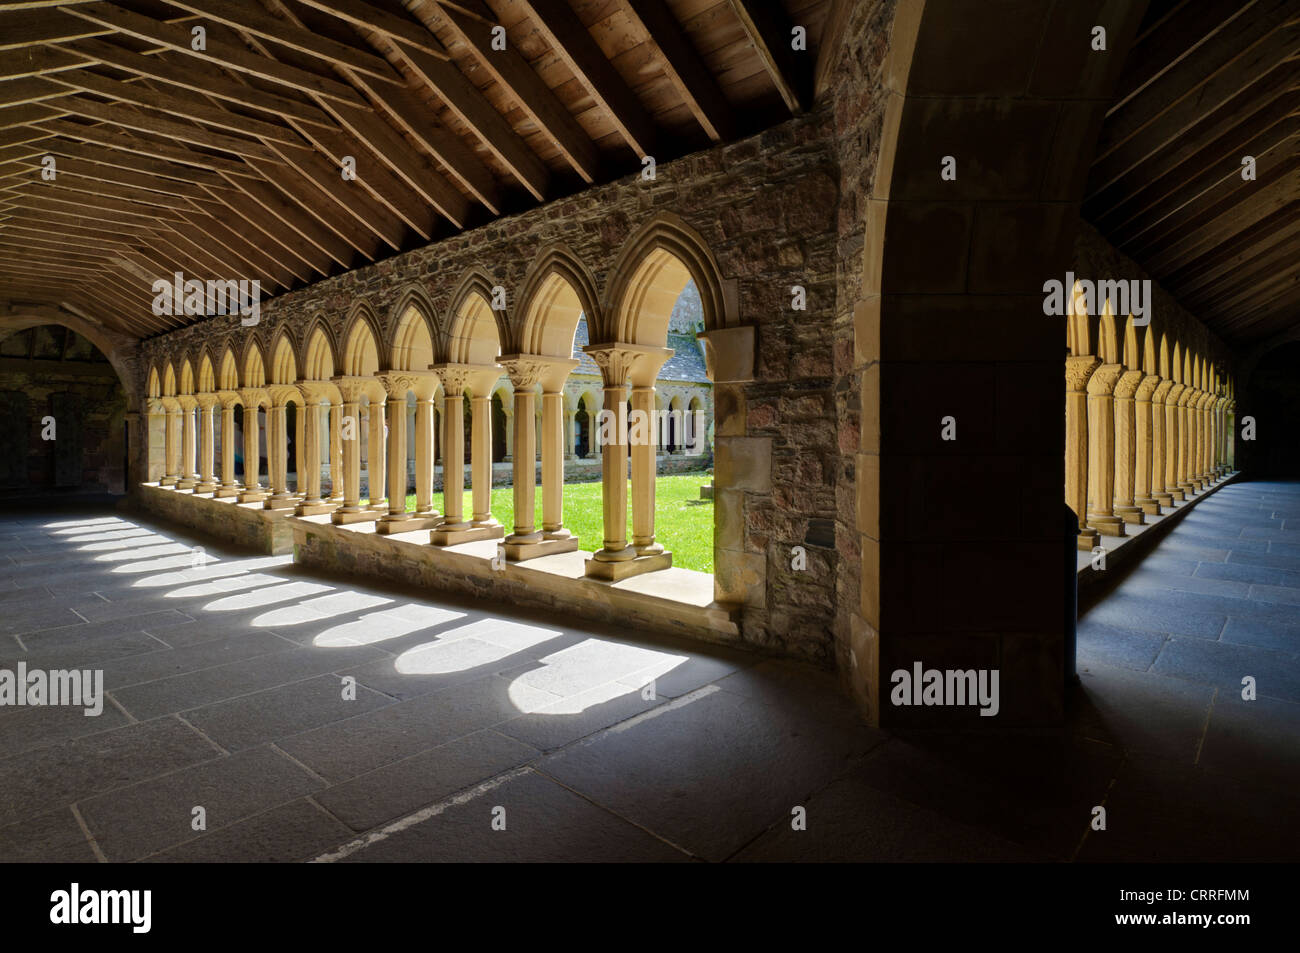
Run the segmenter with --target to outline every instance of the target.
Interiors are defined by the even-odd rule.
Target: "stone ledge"
[[[1077,557],[1077,571],[1079,610],[1081,614],[1104,595],[1112,581],[1117,582],[1141,561],[1183,518],[1198,503],[1237,478],[1241,471],[1234,471],[1200,492],[1189,495],[1171,511],[1158,516],[1147,515],[1143,525],[1126,524],[1127,535],[1121,537],[1102,535],[1100,544],[1105,551],[1106,569],[1101,571],[1092,569],[1092,551],[1079,551]]]
[[[592,554],[576,549],[517,562],[505,559],[500,540],[486,539],[446,546],[429,545],[429,530],[383,535],[375,533],[372,524],[334,525],[327,516],[291,518],[296,563],[336,573],[364,574],[427,588],[489,598],[517,605],[564,611],[579,617],[726,644],[740,645],[739,608],[715,603],[713,576],[678,567],[612,582],[586,577],[583,566]]]
[[[136,499],[140,508],[163,518],[201,531],[230,543],[274,555],[293,552],[293,532],[287,520],[292,518],[293,510],[266,510],[262,502],[239,503],[234,497],[214,498],[213,494],[197,494],[158,484],[141,484]]]

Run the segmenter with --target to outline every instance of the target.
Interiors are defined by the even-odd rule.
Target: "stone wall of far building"
[[[744,567],[730,583],[743,601],[740,640],[753,646],[832,664],[840,555],[835,524],[837,499],[853,497],[845,468],[836,375],[836,304],[844,251],[837,214],[841,177],[837,103],[825,102],[814,111],[746,139],[659,165],[654,182],[630,176],[281,296],[263,305],[260,326],[242,329],[236,317],[217,317],[143,343],[142,368],[198,357],[208,347],[216,362],[228,345],[241,356],[253,337],[265,350],[283,329],[300,345],[313,322],[322,318],[337,341],[355,304],[365,300],[392,333],[402,296],[415,284],[431,299],[441,340],[448,338],[452,294],[470,268],[481,268],[507,289],[508,308],[515,306],[529,268],[541,249],[560,242],[591,271],[602,297],[608,293],[616,260],[630,237],[661,212],[675,217],[699,234],[715,258],[722,280],[734,283],[739,323],[756,328],[754,382],[713,389],[716,415],[729,421],[729,452],[738,474],[733,491],[716,515],[719,536]],[[791,571],[791,552],[804,546],[812,556],[806,571]],[[797,284],[807,290],[807,311],[792,311],[790,287]],[[871,151],[854,161],[859,173],[870,161]]]

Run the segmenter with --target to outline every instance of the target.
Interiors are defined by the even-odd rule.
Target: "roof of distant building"
[[[710,384],[700,346],[693,333],[682,333],[670,332],[667,336],[667,346],[673,349],[673,355],[665,364],[658,376],[659,380],[691,382]],[[575,334],[573,357],[580,361],[572,374],[600,376],[600,369],[593,359],[581,349],[590,342],[585,318],[579,321]]]

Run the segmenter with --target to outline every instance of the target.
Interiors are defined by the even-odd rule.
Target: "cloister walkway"
[[[1196,859],[1293,857],[1300,815],[1295,803],[1297,714],[1296,595],[1300,486],[1228,486],[1199,506],[1115,596],[1088,615],[1080,638],[1084,688],[1066,735],[1031,740],[918,735],[900,738],[862,726],[829,675],[786,662],[447,598],[308,574],[286,557],[252,556],[106,506],[0,513],[0,669],[103,669],[108,700],[96,718],[70,707],[0,707],[0,861],[267,860],[945,860]],[[1261,686],[1258,702],[1234,701],[1232,653]],[[1107,832],[1088,831],[1093,805],[1109,809]],[[796,807],[806,808],[807,830],[791,829]],[[194,808],[204,808],[205,829],[194,830]]]

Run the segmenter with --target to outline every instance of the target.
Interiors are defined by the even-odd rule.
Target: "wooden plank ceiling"
[[[1082,212],[1115,245],[1136,260],[1218,335],[1232,345],[1254,344],[1275,338],[1300,321],[1300,61],[1300,0],[1155,0],[1125,66],[1116,103],[1105,118]],[[1255,180],[1243,179],[1243,158],[1255,157]]]
[[[0,0],[0,309],[29,304],[60,305],[133,337],[148,337],[198,319],[152,314],[152,282],[178,271],[198,280],[260,279],[265,298],[640,169],[643,154],[663,162],[709,144],[745,135],[808,107],[817,50],[832,0],[323,0]],[[795,24],[806,28],[809,51],[791,55],[789,37]],[[341,175],[345,156],[355,159],[356,179]],[[54,157],[56,178],[41,177],[46,156]],[[494,49],[495,28],[505,27],[506,50]],[[194,50],[194,29],[204,27],[204,49]]]

